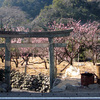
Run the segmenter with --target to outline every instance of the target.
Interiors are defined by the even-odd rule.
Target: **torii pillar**
[[[54,69],[54,49],[53,42],[53,38],[51,38],[53,37],[49,38],[49,57],[50,63],[49,61],[50,67],[49,66],[50,70],[50,89],[52,89],[54,80],[55,80],[55,79],[54,75],[55,77]]]
[[[9,48],[11,47],[7,47],[7,43],[11,43],[11,38],[7,37],[9,38],[5,38],[5,82],[8,86],[7,89],[8,91],[11,90],[10,80],[10,76],[11,66],[10,57],[11,57],[10,53],[9,49],[10,50]]]

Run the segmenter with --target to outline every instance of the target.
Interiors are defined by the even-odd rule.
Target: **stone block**
[[[66,85],[64,85],[60,87],[59,86],[58,84],[57,86],[53,87],[54,88],[50,91],[55,92],[62,92],[66,90]]]
[[[66,90],[69,90],[74,91],[78,90],[78,87],[76,86],[74,86],[70,84],[66,84]]]

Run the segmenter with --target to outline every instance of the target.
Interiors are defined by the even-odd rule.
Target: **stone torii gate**
[[[0,44],[1,49],[3,46],[5,49],[5,81],[8,85],[8,86],[10,90],[10,71],[11,67],[10,56],[10,51],[9,47],[14,45],[14,46],[18,45],[17,46],[19,45],[20,47],[20,44],[11,44],[11,38],[33,38],[31,37],[40,38],[48,38],[49,42],[49,45],[48,44],[44,46],[44,44],[29,44],[27,45],[23,44],[24,48],[25,46],[40,47],[44,47],[42,46],[46,47],[49,46],[49,54],[50,68],[50,89],[52,89],[54,80],[55,79],[54,74],[54,47],[66,47],[66,43],[53,43],[53,38],[58,37],[63,37],[68,36],[71,34],[69,33],[73,31],[72,27],[71,29],[60,31],[43,32],[24,32],[8,31],[0,31],[0,36],[1,38],[5,38],[5,42],[4,44]]]

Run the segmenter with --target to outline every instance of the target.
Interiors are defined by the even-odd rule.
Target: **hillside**
[[[11,25],[12,26],[21,26],[19,25],[24,26],[26,26],[26,24],[30,25],[28,24],[37,16],[38,16],[42,8],[43,10],[44,6],[48,6],[48,5],[52,4],[52,0],[0,0],[0,8],[1,6],[0,11],[0,21],[2,18],[2,21],[4,25],[7,24]],[[7,6],[7,10],[6,8]]]
[[[7,25],[7,27],[12,27],[21,26],[22,25],[23,26],[30,22],[31,20],[28,14],[24,12],[20,9],[15,7],[1,7],[0,10],[0,19],[2,19],[2,21],[3,25]],[[1,25],[1,24],[0,23],[0,25]]]
[[[47,6],[51,4],[52,2],[52,0],[2,0],[4,1],[2,5],[3,6],[9,6],[7,7],[11,6],[10,7],[14,6],[18,7],[22,10],[29,14],[32,18],[34,18],[41,12],[39,11],[45,7],[43,6]]]
[[[3,21],[2,20],[3,24],[9,24],[15,26],[19,26],[21,25],[26,26],[28,23],[28,26],[40,28],[43,27],[48,24],[48,22],[52,23],[54,20],[59,23],[61,22],[64,23],[70,19],[68,18],[73,18],[75,20],[82,20],[83,23],[87,22],[87,20],[91,20],[92,21],[97,20],[95,21],[100,21],[100,0],[0,0],[0,7],[3,7],[1,8],[0,9],[0,17]],[[10,11],[7,10],[12,10],[12,12],[13,13],[9,13]],[[16,10],[18,10],[14,12],[13,11],[13,7],[15,11]],[[6,6],[9,9],[5,9]],[[19,10],[20,11],[19,13],[17,12]],[[18,16],[21,15],[20,17]],[[22,16],[24,17],[21,17]]]
[[[41,11],[38,17],[34,20],[33,20],[32,24],[35,25],[33,24],[41,25],[41,23],[45,25],[46,24],[49,22],[50,23],[52,23],[54,20],[59,23],[61,22],[64,23],[70,19],[68,18],[72,18],[76,20],[82,20],[83,24],[84,23],[91,20],[92,21],[97,20],[95,21],[100,21],[100,1],[95,0],[95,1],[78,0],[77,0],[53,0],[53,4],[49,6],[46,7],[42,10]]]

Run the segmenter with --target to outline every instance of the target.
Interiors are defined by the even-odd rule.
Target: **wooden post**
[[[54,80],[55,79],[54,74],[54,49],[53,42],[53,38],[49,38],[49,55],[50,67],[50,89],[52,89]]]
[[[8,90],[11,90],[10,81],[10,72],[11,68],[10,57],[10,50],[9,52],[10,48],[9,50],[10,47],[6,46],[8,45],[6,44],[11,42],[11,38],[5,38],[5,44],[6,42],[5,47],[5,81],[7,85],[8,83]]]

